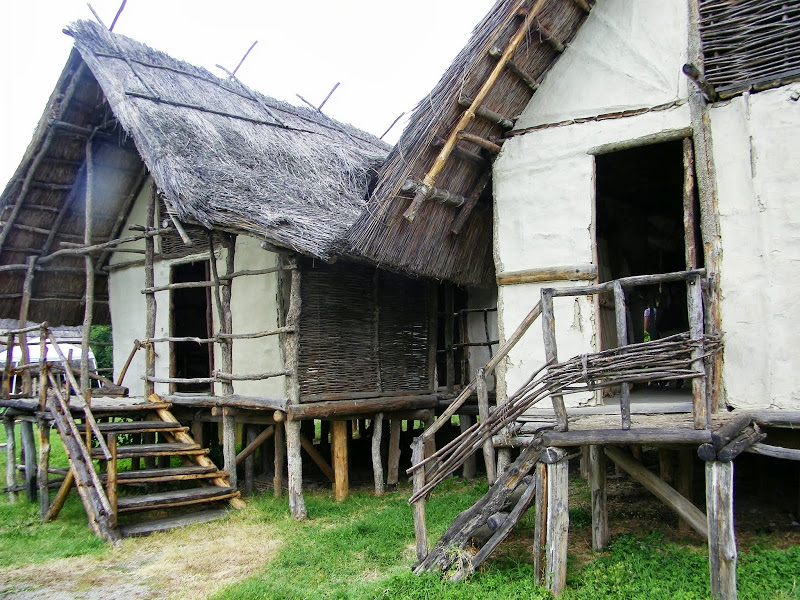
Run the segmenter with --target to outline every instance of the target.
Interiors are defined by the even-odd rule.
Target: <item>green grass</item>
[[[453,585],[436,575],[414,576],[409,569],[414,561],[414,541],[411,511],[406,502],[409,488],[377,498],[369,492],[353,491],[345,501],[336,503],[329,490],[305,493],[310,520],[297,523],[289,517],[286,498],[276,500],[269,493],[249,498],[247,510],[230,515],[229,526],[242,519],[265,524],[264,531],[283,542],[273,555],[266,556],[258,575],[231,584],[213,596],[214,600],[297,599],[505,600],[550,598],[549,593],[534,584],[529,549],[533,518],[530,511],[515,530],[516,539],[502,547],[471,580]],[[702,543],[678,543],[657,532],[646,536],[618,535],[604,552],[590,553],[588,563],[583,556],[571,555],[565,600],[633,599],[652,600],[689,600],[709,598],[707,553]],[[41,524],[37,505],[22,500],[12,505],[0,499],[0,569],[72,556],[107,557],[111,548],[91,535],[81,503],[73,493],[56,522]],[[800,600],[800,546],[775,550],[767,536],[738,557],[739,597],[743,600]],[[426,507],[431,541],[443,533],[456,514],[474,503],[487,489],[485,483],[469,483],[453,479],[442,484]],[[571,533],[579,537],[591,524],[579,478],[572,479]],[[59,440],[53,438],[53,463],[66,464]],[[227,522],[221,522],[210,535],[225,536]]]

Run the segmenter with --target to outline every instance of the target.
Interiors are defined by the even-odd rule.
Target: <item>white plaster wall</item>
[[[141,233],[128,231],[129,225],[136,225],[145,226],[148,199],[152,193],[153,180],[149,177],[148,180],[143,186],[132,206],[127,220],[123,228],[120,233],[120,237],[124,237]],[[110,260],[110,264],[114,265],[125,262],[142,258],[142,255],[120,252],[113,254]],[[118,248],[135,249],[144,250],[145,246],[144,240],[119,245]]]
[[[800,337],[800,321],[796,315],[800,290],[800,195],[797,166],[800,161],[800,104],[789,97],[800,88],[797,84],[734,99],[711,109],[712,138],[719,200],[719,213],[722,242],[721,283],[721,314],[725,345],[723,376],[728,405],[739,408],[774,407],[789,409],[800,409],[800,388],[797,384],[798,356],[797,350]]]
[[[687,135],[690,124],[688,105],[682,104],[673,108],[621,119],[588,122],[534,131],[508,140],[494,166],[495,229],[494,244],[497,273],[593,262],[595,182],[594,177],[594,154],[611,148],[675,139]],[[555,314],[559,360],[598,349],[594,310],[588,298],[578,299],[555,299]],[[501,286],[498,294],[499,326],[503,341],[510,335],[539,299],[541,288],[580,284],[585,282],[560,282],[554,283]],[[510,354],[505,368],[506,392],[511,395],[544,361],[541,325],[538,321]],[[589,401],[591,394],[576,394],[564,398],[568,405]]]
[[[544,79],[541,86],[517,122],[519,128],[634,108],[650,107],[687,97],[687,80],[680,70],[687,58],[688,10],[686,2],[657,0],[604,0],[597,3],[570,45]]]
[[[470,342],[485,342],[487,338],[487,324],[489,340],[498,340],[497,312],[493,311],[488,313],[478,312],[467,313],[467,334]],[[497,306],[497,290],[493,288],[468,288],[467,308],[474,309],[492,308]],[[469,347],[468,352],[470,371],[468,379],[474,378],[476,369],[485,366],[493,354],[497,352],[498,346],[494,345],[491,354],[488,347],[482,346]],[[495,387],[495,378],[492,374],[487,380],[487,388],[492,391]],[[483,318],[486,313],[486,322]]]

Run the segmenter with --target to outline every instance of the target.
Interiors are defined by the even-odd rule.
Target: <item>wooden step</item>
[[[141,495],[122,496],[118,500],[117,506],[119,514],[169,508],[180,506],[219,501],[239,496],[239,491],[234,488],[226,487],[204,487],[184,490],[177,490]]]
[[[181,467],[163,468],[144,469],[124,471],[118,472],[118,484],[138,484],[200,479],[219,478],[229,477],[227,471],[221,471],[213,466],[190,465]],[[106,474],[101,474],[101,481],[106,482],[107,478]]]
[[[181,516],[164,518],[126,525],[119,527],[120,532],[123,537],[142,536],[157,532],[167,531],[176,528],[193,524],[210,522],[221,518],[227,515],[227,510],[223,509],[200,511]]]
[[[140,414],[147,411],[168,410],[172,407],[172,404],[167,402],[147,402],[149,403],[125,404],[121,404],[112,406],[104,405],[92,405],[92,411],[95,416],[115,416],[126,417],[132,414]],[[78,406],[72,406],[72,412],[79,414],[83,414],[83,410]]]
[[[117,451],[117,455],[118,459],[141,457],[174,456],[175,455],[206,455],[209,451],[203,448],[198,444],[180,443],[158,443],[154,444],[135,444],[118,446]],[[91,454],[92,459],[100,459],[104,458],[102,451],[98,448],[93,448]]]
[[[164,433],[187,432],[189,428],[175,423],[160,421],[127,421],[123,422],[98,423],[100,431],[106,433],[117,433],[121,434],[162,432]],[[78,427],[81,432],[85,432],[85,425],[81,423]]]

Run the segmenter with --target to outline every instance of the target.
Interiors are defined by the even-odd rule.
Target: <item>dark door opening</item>
[[[181,337],[210,338],[213,330],[209,287],[171,290],[171,337]],[[213,370],[213,354],[210,344],[187,341],[171,342],[171,377],[193,379],[210,377]],[[171,274],[172,283],[209,281],[209,261],[198,261],[173,266]],[[213,383],[178,383],[171,385],[173,392],[188,392],[213,393]]]
[[[596,156],[596,221],[598,260],[600,281],[607,281],[627,276],[682,271],[687,268],[686,241],[684,226],[684,147],[682,139],[669,142],[634,148]],[[685,282],[679,282],[632,289],[627,295],[629,344],[661,337],[688,330]],[[602,349],[616,348],[616,331],[612,298],[600,298]],[[694,214],[699,214],[699,201],[694,194]],[[650,323],[649,331],[645,333],[645,314]],[[696,241],[700,232],[693,231]]]

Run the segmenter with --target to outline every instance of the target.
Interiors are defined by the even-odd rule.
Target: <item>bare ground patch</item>
[[[142,538],[127,539],[104,556],[71,558],[7,569],[0,571],[0,597],[22,600],[72,600],[96,598],[107,600],[148,600],[158,598],[177,600],[205,598],[224,587],[258,572],[283,543],[265,523],[249,523],[243,516]]]

